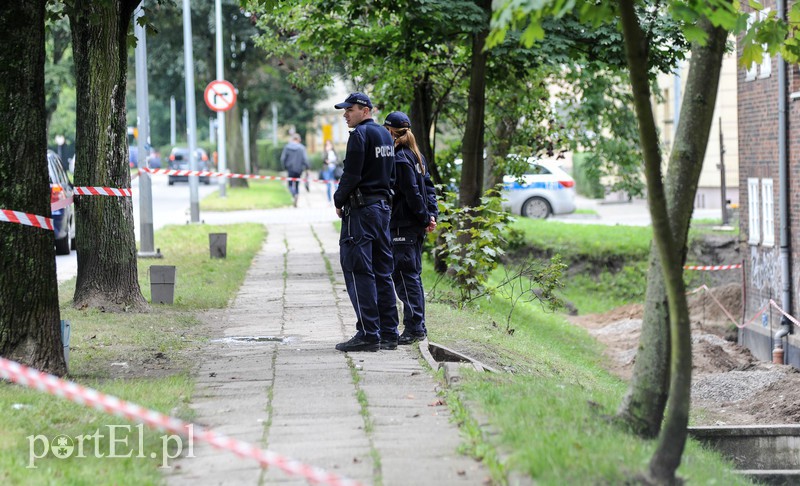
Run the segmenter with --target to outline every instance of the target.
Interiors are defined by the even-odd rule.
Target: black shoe
[[[397,339],[391,339],[387,340],[381,339],[380,344],[379,346],[381,350],[395,350],[397,349],[398,341]]]
[[[426,339],[426,333],[422,332],[423,333],[417,333],[405,331],[399,336],[398,343],[400,345],[409,345],[422,340]]]
[[[373,342],[367,341],[357,335],[345,342],[337,344],[334,349],[344,352],[351,352],[366,351],[373,352],[378,351],[379,347],[380,347],[379,342]]]

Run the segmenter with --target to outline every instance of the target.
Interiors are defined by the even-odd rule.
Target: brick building
[[[780,345],[785,349],[784,361],[800,368],[800,331],[781,339],[779,330],[793,327],[783,320],[780,311],[770,304],[770,299],[795,317],[800,306],[800,190],[800,72],[797,65],[788,65],[778,58],[765,54],[760,64],[755,63],[748,68],[739,67],[737,76],[738,108],[740,220],[740,240],[745,273],[745,321],[753,321],[740,331],[739,341],[762,360],[771,360],[773,348]],[[764,3],[765,11],[749,13],[752,19],[777,9],[776,0],[768,0]],[[737,58],[741,56],[742,48],[741,44],[737,48]],[[787,228],[782,239],[781,227]]]

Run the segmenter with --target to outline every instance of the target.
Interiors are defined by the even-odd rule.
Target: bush
[[[259,169],[264,170],[269,170],[278,172],[284,169],[280,161],[280,157],[283,146],[275,147],[269,140],[259,140],[256,142],[258,154]]]
[[[576,189],[577,193],[586,197],[597,199],[598,198],[603,198],[605,194],[604,188],[600,181],[600,175],[597,169],[597,163],[593,161],[594,155],[590,153],[575,153],[573,159],[573,177],[575,181]]]

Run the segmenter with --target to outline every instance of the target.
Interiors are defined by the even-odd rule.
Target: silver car
[[[525,174],[518,179],[510,176],[504,176],[503,203],[504,208],[516,214],[532,218],[543,219],[553,215],[568,214],[575,211],[575,180],[561,168],[556,161],[528,158],[529,167]]]

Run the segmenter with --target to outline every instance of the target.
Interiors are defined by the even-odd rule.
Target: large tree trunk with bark
[[[3,48],[0,54],[0,209],[10,210],[50,217],[51,212],[49,200],[50,189],[46,153],[44,69],[45,59],[45,0],[21,0],[7,3],[0,14],[0,36]],[[67,372],[60,332],[60,321],[53,232],[48,229],[0,221],[0,347],[0,356],[61,376]]]
[[[681,266],[685,262],[688,234],[695,196],[712,122],[720,72],[728,32],[720,28],[714,28],[707,22],[701,22],[701,26],[708,35],[706,46],[693,45],[689,71],[676,138],[669,161],[666,183],[667,209],[671,230],[680,253]],[[643,326],[631,383],[617,416],[640,436],[651,438],[659,433],[668,396],[669,370],[669,315],[667,295],[657,249],[654,245],[651,249]]]
[[[76,186],[96,186],[127,188],[131,186],[127,152],[126,112],[127,38],[132,13],[139,0],[108,0],[101,2],[77,0],[70,14],[76,75],[77,104],[76,123]],[[77,203],[78,274],[73,305],[79,308],[92,307],[115,311],[126,310],[140,311],[148,308],[138,283],[137,259],[131,197],[82,196]]]
[[[473,207],[479,205],[483,187],[483,149],[484,151],[486,68],[488,54],[485,50],[485,43],[489,30],[489,18],[491,11],[491,0],[477,0],[477,4],[486,14],[486,21],[484,27],[472,34],[472,42],[471,65],[466,125],[462,143],[462,155],[463,159],[460,184],[459,203],[461,207]]]

